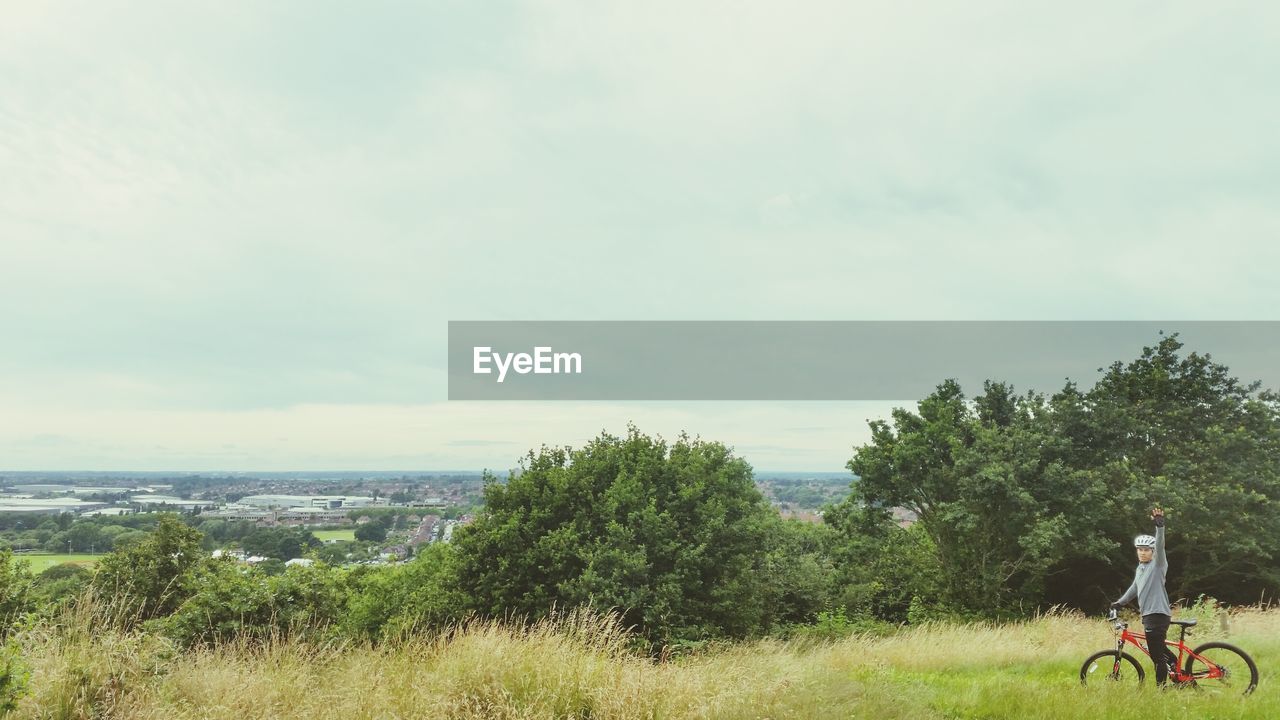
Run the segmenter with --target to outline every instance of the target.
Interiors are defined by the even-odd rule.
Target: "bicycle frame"
[[[1177,650],[1177,659],[1176,666],[1170,670],[1169,678],[1175,682],[1188,682],[1194,680],[1206,680],[1222,678],[1224,674],[1220,666],[1193,652],[1185,643],[1187,626],[1179,626],[1181,630],[1179,638],[1176,643],[1168,639],[1164,642],[1168,648]],[[1116,644],[1118,664],[1119,660],[1119,653],[1126,643],[1131,644],[1150,659],[1150,653],[1147,646],[1145,633],[1129,631],[1127,622],[1117,620],[1115,625],[1117,640]],[[1187,657],[1193,658],[1206,669],[1189,674],[1184,671]]]

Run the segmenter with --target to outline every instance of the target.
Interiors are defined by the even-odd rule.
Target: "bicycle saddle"
[[[1191,627],[1197,625],[1197,619],[1193,619],[1177,620],[1170,620],[1171,624],[1176,625],[1187,627]]]

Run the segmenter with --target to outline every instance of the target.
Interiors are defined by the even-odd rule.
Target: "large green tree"
[[[1280,590],[1275,560],[1280,552],[1280,406],[1274,393],[1243,385],[1206,355],[1182,354],[1176,336],[1163,338],[1130,363],[1113,363],[1088,393],[1070,383],[1049,399],[1035,394],[1018,395],[1005,383],[986,382],[983,394],[969,402],[956,382],[945,381],[914,412],[896,408],[890,422],[872,421],[872,442],[858,449],[848,466],[859,478],[842,513],[898,506],[913,511],[935,548],[943,599],[958,609],[997,613],[1061,602],[1092,608],[1117,595],[1133,572],[1128,539],[1147,528],[1146,514],[1154,504],[1170,508],[1170,594],[1175,598],[1207,594],[1238,603]]]
[[[1104,565],[1086,562],[1064,565],[1049,599],[1091,604],[1098,593],[1113,593],[1130,580],[1133,565],[1128,539],[1149,527],[1147,511],[1154,504],[1169,508],[1169,591],[1171,598],[1191,598],[1204,593],[1233,603],[1255,602],[1280,590],[1280,395],[1234,378],[1227,367],[1200,353],[1181,354],[1181,341],[1167,336],[1129,363],[1113,363],[1089,392],[1083,394],[1070,385],[1054,398],[1054,426],[1061,462],[1093,477],[1106,488],[1108,501],[1093,509],[1102,522],[1099,531],[1117,546]],[[1085,598],[1078,593],[1096,582],[1100,586]]]
[[[1095,479],[1072,471],[1054,459],[1050,415],[1043,398],[1035,395],[1018,396],[1005,384],[987,382],[984,394],[969,403],[956,382],[947,380],[919,404],[918,414],[895,408],[892,425],[883,421],[872,421],[872,443],[860,449],[848,465],[858,477],[850,503],[880,508],[901,507],[914,512],[936,551],[942,599],[958,610],[988,612],[1012,611],[1041,601],[1045,580],[1055,564],[1071,554],[1103,554],[1111,547],[1093,529],[1089,508],[1105,496]]]
[[[530,454],[504,484],[490,478],[485,490],[486,505],[476,521],[455,535],[461,584],[483,614],[542,616],[554,607],[588,606],[621,611],[625,623],[648,633],[657,642],[719,636],[742,637],[761,630],[769,621],[767,581],[761,571],[766,567],[777,516],[754,486],[751,468],[721,444],[682,437],[671,444],[631,428],[625,438],[604,434],[577,450],[545,447]]]

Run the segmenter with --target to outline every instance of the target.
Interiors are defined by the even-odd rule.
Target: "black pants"
[[[1176,662],[1176,658],[1168,649],[1165,643],[1171,619],[1169,615],[1155,613],[1142,616],[1142,621],[1147,642],[1148,649],[1155,667],[1155,678],[1157,685],[1163,686],[1167,681],[1169,666]]]

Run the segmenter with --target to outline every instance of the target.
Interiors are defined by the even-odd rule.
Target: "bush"
[[[70,563],[64,563],[47,568],[35,578],[33,594],[41,607],[48,611],[68,602],[81,594],[91,581],[93,574],[90,570],[78,564]]]
[[[810,624],[793,625],[786,634],[790,639],[830,641],[843,639],[855,634],[874,635],[886,635],[895,631],[898,626],[867,616],[849,618],[843,606],[834,610],[825,610],[818,613],[817,620]]]
[[[268,576],[261,569],[250,567],[229,559],[210,563],[199,571],[196,580],[199,590],[192,595],[169,617],[158,623],[164,633],[183,646],[223,642],[241,639],[262,640],[275,637],[297,637],[318,638],[329,634],[343,616],[349,591],[343,571],[323,566],[290,568],[278,576]]]
[[[25,562],[17,560],[9,549],[0,549],[0,637],[4,636],[11,623],[20,615],[33,609],[31,591],[33,581]]]
[[[30,675],[29,671],[19,652],[16,642],[9,640],[0,646],[0,714],[16,709],[17,701],[27,692]]]
[[[349,577],[349,598],[342,623],[345,635],[362,640],[376,640],[397,637],[425,629],[439,629],[463,618],[470,604],[466,595],[458,588],[458,557],[452,546],[437,543],[426,547],[412,562],[380,568],[357,568]]]
[[[495,616],[514,614],[534,619],[545,617],[552,607],[619,610],[626,625],[639,628],[658,644],[721,637],[746,637],[768,627],[770,590],[765,572],[777,515],[755,487],[750,466],[721,444],[681,437],[673,444],[646,436],[632,426],[624,439],[604,434],[582,449],[546,448],[528,455],[520,470],[503,484],[490,477],[485,489],[485,506],[477,520],[454,536],[460,559],[459,578],[481,612]]]
[[[114,551],[99,560],[92,584],[101,597],[111,597],[115,618],[126,625],[170,615],[200,587],[196,580],[200,570],[209,560],[202,549],[200,532],[186,526],[175,515],[167,514],[161,517],[152,533],[144,540],[121,551]]]

